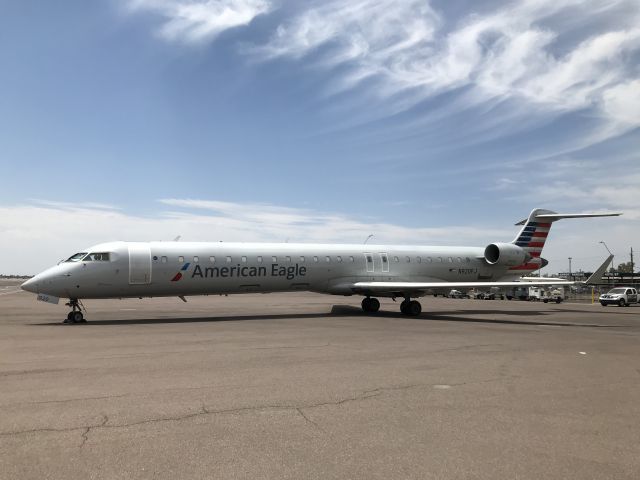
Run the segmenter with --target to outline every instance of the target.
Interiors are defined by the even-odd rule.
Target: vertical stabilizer
[[[546,263],[541,257],[542,250],[547,239],[551,226],[552,220],[547,220],[539,217],[539,215],[545,215],[555,214],[555,212],[542,209],[534,209],[526,219],[516,225],[524,225],[512,243],[524,249],[530,258],[526,263],[515,267],[511,267],[510,270],[521,271],[523,275],[530,273],[543,267]]]

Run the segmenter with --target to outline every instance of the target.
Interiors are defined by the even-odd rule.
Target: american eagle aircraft
[[[96,245],[74,255],[23,283],[20,288],[38,294],[38,299],[57,304],[60,298],[68,298],[71,309],[64,323],[85,322],[80,300],[137,297],[161,297],[176,296],[186,301],[185,296],[258,292],[310,291],[335,295],[363,295],[362,308],[365,312],[377,312],[380,307],[379,297],[403,298],[399,308],[403,314],[415,316],[421,314],[421,304],[414,299],[432,292],[450,288],[504,287],[572,284],[558,279],[517,281],[522,277],[545,266],[548,262],[540,256],[552,223],[561,219],[620,215],[620,213],[560,214],[548,210],[534,209],[528,218],[518,223],[523,227],[511,243],[496,242],[483,247],[268,243],[178,242],[113,242]]]

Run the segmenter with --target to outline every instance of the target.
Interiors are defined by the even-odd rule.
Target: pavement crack
[[[197,411],[188,414],[154,418],[119,424],[108,424],[109,420],[108,415],[103,415],[102,421],[98,424],[64,428],[43,428],[6,432],[0,432],[0,437],[34,433],[54,432],[55,433],[81,431],[81,448],[86,444],[92,431],[101,428],[117,429],[164,422],[176,422],[200,416],[231,414],[237,414],[245,412],[271,410],[287,410],[294,411],[317,429],[323,431],[320,426],[306,415],[303,410],[328,406],[338,406],[353,402],[358,402],[377,397],[388,391],[396,391],[431,386],[431,384],[411,384],[377,388],[364,391],[359,394],[333,401],[329,401],[307,404],[272,404],[215,410],[208,408],[203,402]],[[463,385],[466,383],[460,383],[456,385]],[[494,381],[494,379],[485,381]]]
[[[312,425],[318,430],[324,433],[324,430],[315,422],[305,415],[301,408],[299,407],[295,409],[302,418],[308,423]]]
[[[83,448],[86,443],[88,440],[88,436],[91,430],[98,428],[105,427],[108,421],[108,417],[107,415],[103,415],[103,419],[101,423],[96,425],[90,426],[85,427],[84,430],[81,435],[81,443],[78,448]]]

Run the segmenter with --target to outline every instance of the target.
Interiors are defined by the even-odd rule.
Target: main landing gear
[[[365,297],[362,301],[362,307],[363,311],[369,313],[373,313],[378,312],[380,308],[380,304],[379,300],[375,298]]]
[[[403,314],[411,316],[416,316],[420,315],[421,311],[421,304],[415,300],[411,300],[407,297],[400,305],[400,310]]]
[[[82,323],[86,323],[86,319],[84,319],[84,316],[81,310],[81,303],[76,299],[70,299],[70,301],[64,305],[72,307],[72,311],[68,313],[67,318],[62,322],[66,324]]]
[[[420,315],[421,311],[421,305],[418,301],[407,298],[400,304],[400,311],[405,315],[412,316],[416,316]],[[379,311],[380,307],[380,303],[378,299],[369,297],[365,297],[362,301],[362,308],[364,312],[369,313],[374,313]]]

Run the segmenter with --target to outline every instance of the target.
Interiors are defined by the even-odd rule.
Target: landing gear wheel
[[[404,300],[400,305],[400,310],[402,314],[408,315],[408,305],[410,302],[410,300]]]
[[[416,316],[420,315],[421,311],[421,305],[418,301],[412,300],[404,300],[400,306],[401,313],[411,316]]]
[[[370,313],[374,313],[379,311],[380,307],[380,303],[378,299],[374,298],[367,297],[362,300],[362,308],[364,312]]]
[[[81,306],[80,302],[76,299],[71,299],[66,305],[71,307],[72,309],[68,314],[66,319],[62,323],[68,324],[81,323],[85,323],[86,321],[81,310]]]
[[[407,307],[407,311],[409,315],[413,316],[417,316],[420,315],[421,311],[421,305],[418,301],[412,300],[414,301],[410,301]]]

